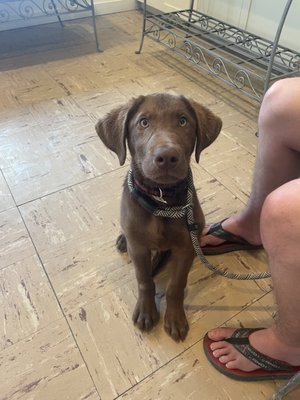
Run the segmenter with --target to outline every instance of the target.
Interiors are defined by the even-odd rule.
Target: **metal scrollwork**
[[[212,64],[213,73],[214,71],[215,75],[220,75],[222,73],[222,69],[224,72],[226,69],[223,60],[220,58],[215,58]]]
[[[176,13],[172,14],[171,15],[170,20],[173,22],[177,23],[181,21],[181,20],[180,16]]]
[[[290,58],[289,63],[289,67],[295,70],[299,70],[300,68],[300,55],[294,55]]]
[[[154,26],[152,30],[151,29],[151,33],[153,37],[156,41],[159,41],[160,39],[160,31],[161,31],[159,27],[158,26]]]
[[[8,11],[8,10],[0,8],[0,23],[6,22],[10,19],[10,15]],[[1,3],[0,6],[1,8]]]
[[[241,31],[237,31],[234,36],[235,36],[235,43],[238,44],[242,45],[245,44],[245,34]]]
[[[176,46],[176,36],[172,33],[170,33],[168,39],[167,44],[168,42],[168,47],[172,49],[174,49]]]
[[[199,64],[200,62],[205,60],[205,58],[203,52],[200,47],[196,46],[193,48],[192,55],[192,59],[195,64]]]
[[[19,15],[23,18],[25,19],[32,18],[35,12],[35,7],[36,7],[40,8],[35,3],[29,0],[24,0],[26,1],[22,1],[19,6]]]
[[[55,14],[55,9],[53,4],[54,3],[50,1],[52,0],[44,0],[43,3],[43,5],[44,13],[48,15],[52,15]]]
[[[185,55],[185,56],[189,61],[192,57],[192,51],[193,51],[191,43],[187,41],[184,41],[183,46],[184,51]]]
[[[208,29],[209,25],[209,17],[203,16],[205,17],[203,17],[198,20],[199,26],[200,24],[201,29],[206,30]]]
[[[217,24],[217,25],[215,29],[216,29],[216,34],[221,37],[224,37],[226,33],[226,28],[224,23],[221,23]]]
[[[61,1],[61,4],[65,4],[64,5],[65,9],[66,9],[73,12],[74,11],[75,11],[79,8],[79,4],[76,2],[71,0],[67,0],[63,3]]]
[[[77,12],[87,10],[91,10],[93,5],[86,0],[19,0],[13,1],[5,0],[0,2],[0,23],[4,23],[15,20],[27,20],[35,17],[39,17],[45,15],[53,16],[57,14],[57,13],[62,14],[70,12]]]
[[[241,89],[246,86],[245,85],[247,80],[249,81],[249,77],[244,70],[240,70],[235,74],[234,81],[237,88]]]

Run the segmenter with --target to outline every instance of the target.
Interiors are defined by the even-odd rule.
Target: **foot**
[[[253,245],[261,245],[261,240],[259,231],[259,227],[256,228],[250,220],[249,222],[241,215],[233,215],[227,219],[222,222],[222,228],[227,232],[231,233],[244,239],[249,243]],[[200,247],[211,246],[218,246],[226,241],[221,238],[217,237],[213,235],[207,235],[208,230],[209,232],[210,225],[205,225],[200,241]]]
[[[290,346],[279,340],[275,333],[275,328],[268,328],[252,332],[249,338],[250,344],[258,351],[272,358],[286,362],[293,366],[300,366],[300,346],[296,347]],[[259,369],[259,367],[246,358],[228,342],[223,340],[230,338],[235,330],[234,328],[217,328],[212,330],[208,334],[209,338],[214,341],[210,347],[213,352],[213,356],[216,358],[229,369],[237,369],[242,371],[249,372]]]

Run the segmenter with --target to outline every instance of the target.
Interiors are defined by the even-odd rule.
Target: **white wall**
[[[230,0],[226,1],[222,0],[200,0],[198,3],[197,9],[202,12],[209,15],[228,23],[236,26],[243,29],[247,21],[249,10],[250,10],[251,0]]]
[[[274,40],[277,28],[287,1],[287,0],[209,0],[203,0],[199,2],[199,10],[224,21],[270,40]],[[295,50],[300,51],[300,45],[299,41],[300,33],[300,0],[294,0],[288,13],[282,33],[280,43]]]
[[[285,5],[287,0],[252,0],[251,8],[247,22],[246,29],[250,31],[254,31],[258,34],[271,40],[274,40],[275,33]],[[300,51],[300,0],[294,0],[289,11],[282,33],[280,43],[295,50]]]
[[[164,12],[172,11],[176,11],[176,10],[189,8],[190,4],[190,0],[167,0],[163,1],[157,0],[149,0],[146,4],[158,10],[160,10]],[[137,0],[141,3],[143,3],[143,1],[141,0]]]
[[[136,1],[134,0],[94,0],[94,3],[96,14],[105,14],[119,12],[133,10],[136,8]]]

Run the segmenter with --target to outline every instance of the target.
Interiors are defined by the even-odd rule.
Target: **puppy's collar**
[[[187,191],[188,185],[188,180],[187,178],[182,181],[176,185],[172,187],[167,188],[153,187],[147,186],[141,183],[135,178],[132,176],[133,183],[137,190],[138,190],[145,195],[151,196],[153,199],[166,204],[167,202],[165,199],[171,198],[176,196],[182,193]]]
[[[193,205],[192,203],[193,195],[193,182],[191,170],[190,169],[187,179],[187,201],[186,205],[182,206],[168,206],[162,202],[158,202],[148,195],[139,190],[134,181],[133,176],[132,170],[128,171],[127,181],[128,187],[131,195],[142,207],[155,216],[170,218],[180,218],[185,217],[189,209],[192,209]],[[194,227],[191,229],[195,229]]]

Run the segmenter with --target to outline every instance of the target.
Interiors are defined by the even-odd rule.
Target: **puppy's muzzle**
[[[180,161],[180,155],[176,148],[169,146],[165,146],[155,149],[153,162],[157,168],[162,170],[166,169],[169,170],[173,169],[177,167]]]

